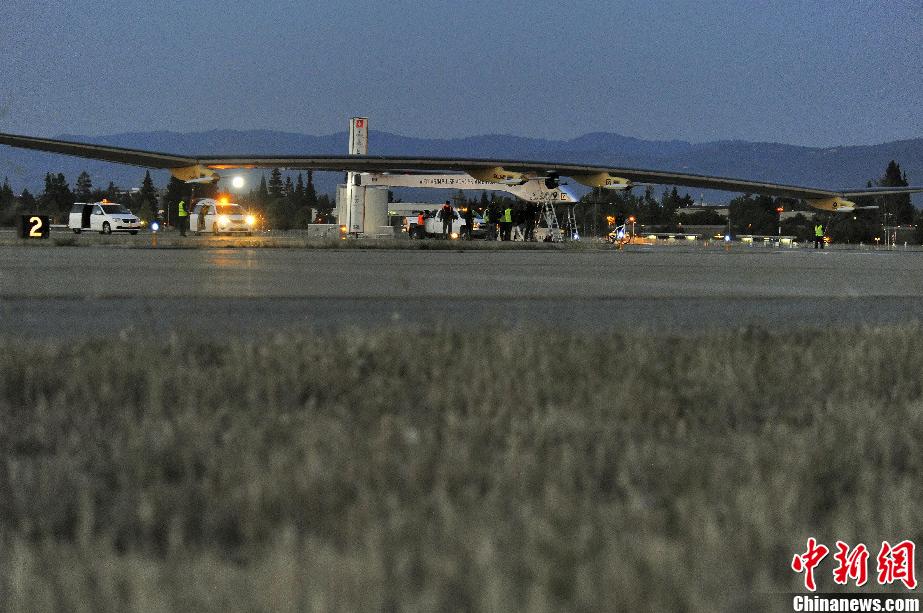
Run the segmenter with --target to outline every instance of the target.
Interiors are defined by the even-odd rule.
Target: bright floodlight
[[[235,176],[232,180],[232,184],[233,188],[238,189],[242,188],[245,184],[244,178],[241,176]]]

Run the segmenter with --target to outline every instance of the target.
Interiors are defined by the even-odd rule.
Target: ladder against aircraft
[[[543,201],[542,206],[541,215],[545,222],[552,242],[563,242],[569,240],[579,240],[579,236],[574,209],[574,205],[567,205],[565,211],[565,223],[567,230],[566,234],[560,223],[556,211],[556,204],[552,201]]]
[[[556,213],[554,205],[550,202],[545,201],[542,205],[542,216],[546,223],[550,237],[553,242],[562,242],[564,238]]]

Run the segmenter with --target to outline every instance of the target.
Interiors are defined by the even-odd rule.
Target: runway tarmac
[[[639,329],[677,333],[758,325],[779,329],[847,324],[899,324],[923,320],[923,252],[905,252],[735,248],[728,252],[698,248],[640,248],[623,251],[458,251],[210,248],[206,249],[122,249],[110,247],[46,247],[0,246],[0,337],[46,338],[191,332],[208,336],[263,336],[306,328],[325,330],[353,327],[463,325],[475,330],[487,324],[542,327]]]

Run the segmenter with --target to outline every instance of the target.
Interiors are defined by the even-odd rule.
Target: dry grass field
[[[758,330],[694,336],[558,334],[542,330],[467,334],[451,329],[422,335],[401,331],[275,337],[265,342],[163,339],[66,343],[0,342],[0,608],[13,611],[737,611],[786,610],[777,593],[798,590],[801,580],[788,567],[808,536],[873,545],[884,539],[923,539],[918,507],[923,498],[923,341],[919,327],[772,334]],[[826,571],[818,575],[821,589],[834,587]]]

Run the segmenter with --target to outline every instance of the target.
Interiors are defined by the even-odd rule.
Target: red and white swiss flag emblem
[[[355,122],[356,127],[359,128],[363,128],[364,126],[364,119],[357,119]]]

